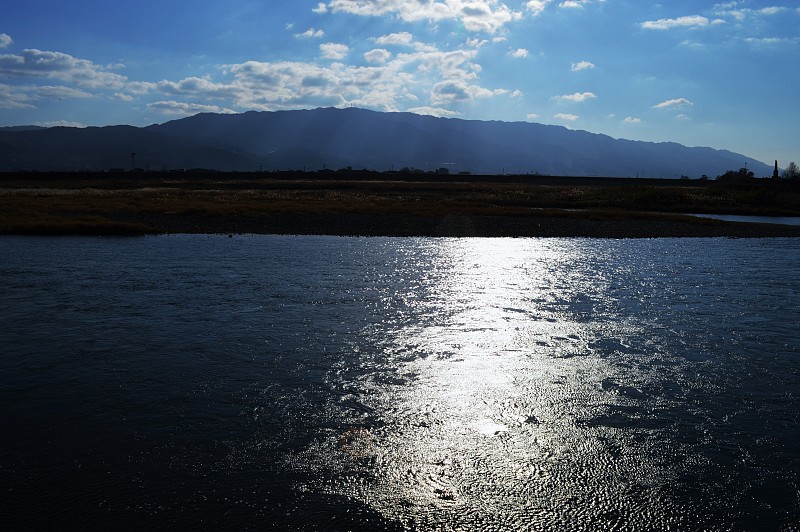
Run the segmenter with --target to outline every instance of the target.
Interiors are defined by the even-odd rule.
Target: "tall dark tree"
[[[795,179],[800,178],[800,167],[794,162],[790,162],[788,166],[784,170],[782,174],[783,178]]]

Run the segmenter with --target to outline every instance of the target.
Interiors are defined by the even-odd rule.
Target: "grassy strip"
[[[489,216],[527,218],[575,218],[601,220],[655,220],[697,224],[718,224],[723,222],[680,216],[680,212],[738,214],[800,215],[800,186],[757,186],[648,186],[635,184],[618,186],[569,186],[482,182],[468,183],[319,180],[162,180],[149,178],[137,181],[87,180],[79,183],[8,180],[0,182],[0,234],[144,234],[168,230],[172,220],[200,218],[213,225],[213,220],[255,219],[285,215],[325,215],[348,214],[388,216],[396,215],[426,217],[461,216]]]
[[[50,217],[32,221],[19,221],[15,223],[0,224],[0,234],[12,235],[65,235],[120,236],[138,236],[150,234],[158,234],[158,230],[140,223],[120,222],[101,218],[87,219],[72,219],[60,217]]]

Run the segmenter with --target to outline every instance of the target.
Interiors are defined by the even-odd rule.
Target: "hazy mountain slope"
[[[25,131],[46,129],[45,127],[32,125],[21,125],[19,126],[4,126],[0,127],[0,132],[16,132]]]
[[[528,173],[630,176],[641,175],[665,177],[715,175],[747,165],[759,175],[769,175],[769,166],[742,155],[706,148],[689,148],[673,143],[653,143],[619,140],[607,136],[553,126],[520,122],[488,122],[438,118],[407,113],[381,113],[359,109],[328,109],[267,113],[252,112],[241,115],[200,115],[150,127],[162,133],[228,147],[237,146],[261,158],[267,166],[316,168],[327,160],[327,167],[348,166],[381,170],[406,166],[431,170],[442,166],[479,173]],[[300,146],[317,156],[312,160],[293,160],[284,156],[286,150]]]
[[[95,171],[116,168],[130,169],[132,162],[131,153],[136,153],[135,164],[140,168],[218,168],[228,170],[252,170],[259,165],[250,154],[237,152],[184,139],[166,137],[155,132],[129,126],[110,126],[99,128],[73,128],[59,127],[40,130],[11,133],[0,131],[0,171],[19,170],[88,170]]]
[[[475,121],[438,118],[407,113],[382,113],[358,109],[326,109],[297,111],[255,112],[233,115],[204,114],[138,129],[124,126],[82,129],[64,128],[13,132],[0,130],[0,170],[27,169],[99,169],[130,166],[130,152],[137,152],[137,166],[156,169],[205,167],[223,170],[322,169],[347,167],[386,170],[407,167],[432,170],[442,167],[475,173],[529,173],[583,175],[665,177],[715,175],[746,165],[758,175],[770,175],[770,166],[742,155],[706,148],[689,148],[673,143],[636,142],[554,126],[521,122]]]

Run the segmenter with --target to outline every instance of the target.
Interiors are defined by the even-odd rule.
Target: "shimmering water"
[[[120,528],[387,529],[509,530],[514,529],[792,529],[800,518],[800,239],[664,239],[650,240],[532,239],[419,239],[185,235],[134,239],[0,238],[0,482],[0,516],[6,529]]]

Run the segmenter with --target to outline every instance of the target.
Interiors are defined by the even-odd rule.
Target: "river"
[[[0,238],[0,417],[4,426],[0,454],[0,514],[7,529],[157,529],[196,528],[349,530],[678,529],[791,529],[800,519],[800,339],[800,239],[496,239],[174,235],[136,238]]]

